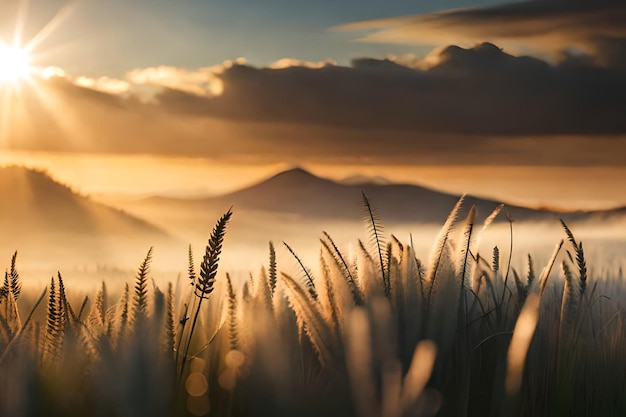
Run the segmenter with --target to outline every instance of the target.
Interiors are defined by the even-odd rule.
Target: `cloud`
[[[419,132],[423,134],[510,135],[586,134],[625,134],[626,128],[626,75],[620,71],[586,64],[583,59],[554,66],[534,57],[511,55],[492,44],[486,43],[469,49],[453,46],[440,49],[421,60],[414,60],[408,65],[401,60],[364,58],[354,60],[350,66],[326,65],[319,67],[298,66],[262,68],[237,64],[226,68],[218,75],[223,85],[223,94],[210,98],[187,94],[179,90],[167,90],[156,96],[162,107],[174,113],[202,115],[236,121],[307,124],[345,128]]]
[[[300,67],[316,69],[322,68],[328,65],[336,65],[336,61],[328,59],[323,61],[315,62],[308,61],[291,58],[283,58],[269,65],[268,68],[275,69],[283,69],[291,67]]]
[[[74,83],[79,86],[86,87],[94,90],[114,94],[120,94],[127,93],[130,88],[130,84],[125,81],[113,78],[107,77],[89,78],[91,77],[80,76],[74,80]]]
[[[369,31],[360,40],[369,42],[419,44],[448,44],[453,43],[468,44],[489,41],[509,46],[513,45],[530,47],[559,55],[561,51],[573,48],[594,56],[599,64],[613,66],[618,64],[624,69],[623,54],[626,48],[626,4],[621,0],[531,0],[522,2],[477,8],[460,9],[424,15],[398,17],[345,24],[334,29],[349,31]]]
[[[223,91],[223,83],[220,75],[236,65],[245,65],[245,58],[238,58],[234,60],[225,61],[221,64],[192,70],[184,68],[169,66],[160,66],[134,69],[126,74],[126,80],[134,85],[156,87],[163,90],[168,90],[204,97],[212,97],[221,95]],[[284,58],[270,64],[267,68],[274,69],[282,69],[296,67],[318,69],[328,65],[335,65],[335,61],[329,60],[317,62],[306,61],[292,58]]]
[[[61,80],[89,90],[115,95],[119,95],[127,93],[130,91],[131,85],[126,81],[115,78],[105,76],[96,78],[84,76],[75,77],[68,74],[61,68],[52,66],[38,70],[38,76],[45,80],[56,82]]]
[[[350,66],[289,60],[264,68],[236,62],[211,69],[223,87],[221,94],[194,93],[185,82],[202,84],[205,78],[181,77],[198,71],[167,70],[172,78],[128,76],[129,90],[120,94],[78,80],[59,69],[48,71],[48,76],[23,89],[19,105],[11,107],[12,128],[2,142],[9,149],[78,152],[202,156],[230,162],[275,163],[442,164],[617,166],[626,165],[626,122],[622,116],[626,110],[626,79],[622,71],[601,67],[575,55],[555,66],[534,57],[510,55],[491,43],[466,49],[454,46],[438,49],[423,59],[411,56],[384,59],[356,58]],[[147,84],[160,86],[154,100],[146,102],[135,92]]]
[[[221,82],[217,74],[221,69],[221,67],[210,67],[193,70],[168,66],[160,66],[156,67],[141,68],[130,71],[126,76],[127,81],[135,84],[166,88],[199,96],[208,96],[219,95],[222,90]]]

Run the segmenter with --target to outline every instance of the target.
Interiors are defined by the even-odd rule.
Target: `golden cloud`
[[[591,55],[597,56],[597,62],[607,65],[615,65],[616,55],[624,52],[626,35],[626,5],[623,1],[613,0],[577,1],[563,0],[548,1],[542,0],[532,0],[523,2],[478,8],[465,8],[424,15],[406,16],[350,23],[338,26],[334,30],[366,32],[359,40],[363,42],[417,44],[429,45],[456,44],[467,46],[487,41],[497,43],[512,49],[522,47],[529,47],[559,55],[564,50],[577,49]]]

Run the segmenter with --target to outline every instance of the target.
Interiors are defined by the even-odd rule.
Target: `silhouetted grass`
[[[361,417],[444,416],[626,416],[626,340],[624,306],[626,287],[621,277],[594,276],[588,271],[582,245],[563,222],[569,248],[563,257],[561,241],[537,278],[532,257],[528,257],[528,271],[500,270],[500,251],[495,247],[491,264],[478,255],[474,210],[462,222],[456,218],[462,201],[454,208],[435,243],[428,265],[416,258],[412,245],[385,234],[370,202],[364,197],[369,232],[372,236],[372,253],[361,242],[356,256],[347,257],[326,232],[321,242],[319,273],[313,273],[286,243],[304,273],[303,282],[281,271],[271,242],[267,267],[238,287],[227,274],[218,274],[219,260],[232,211],[220,218],[211,234],[198,273],[190,247],[188,274],[190,283],[175,294],[171,283],[164,292],[151,282],[151,249],[141,263],[133,283],[125,285],[118,300],[112,299],[104,282],[90,306],[86,299],[78,310],[67,299],[61,274],[51,280],[50,285],[32,304],[27,317],[23,321],[17,303],[24,297],[14,255],[0,291],[0,416],[357,416]],[[35,319],[34,313],[48,296],[44,319]],[[561,256],[561,276],[553,277],[553,266]],[[485,221],[487,226],[500,211],[500,207]]]

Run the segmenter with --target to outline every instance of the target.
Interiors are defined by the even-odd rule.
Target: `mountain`
[[[154,197],[142,200],[118,202],[119,206],[158,225],[191,244],[193,248],[203,248],[216,221],[229,207],[233,206],[234,216],[228,227],[222,263],[226,271],[250,271],[267,262],[267,242],[272,241],[280,248],[280,242],[287,242],[308,265],[315,265],[319,258],[318,239],[322,231],[328,232],[342,246],[369,235],[363,221],[365,214],[362,202],[363,191],[379,215],[386,231],[406,239],[409,232],[415,236],[414,245],[420,256],[427,256],[440,228],[459,197],[414,185],[401,184],[379,185],[370,183],[350,185],[318,177],[302,169],[291,169],[246,188],[217,197],[189,199]],[[516,228],[515,246],[518,253],[550,253],[556,242],[563,237],[563,231],[556,218],[561,217],[573,227],[575,220],[590,220],[610,213],[562,213],[511,206],[505,207],[516,222],[528,221],[535,223]],[[579,222],[575,229],[578,237],[585,240],[587,253],[614,253],[622,248],[612,241],[600,243],[594,237],[597,231],[596,223],[587,228]],[[490,228],[490,237],[483,240],[483,250],[491,250],[495,244],[507,243],[510,236],[505,212],[496,219],[503,227]],[[477,225],[499,204],[489,199],[467,197],[461,217],[465,215],[473,203],[477,208]],[[603,229],[623,230],[616,224],[623,224],[624,216],[620,223],[602,222]],[[277,254],[285,261],[288,269],[292,256],[284,249]]]
[[[0,167],[0,195],[2,199],[0,206],[0,250],[19,250],[40,255],[45,258],[66,257],[72,255],[78,260],[84,254],[90,254],[92,259],[105,262],[107,246],[118,246],[118,250],[123,251],[126,246],[133,243],[140,245],[141,251],[147,246],[171,240],[171,236],[161,229],[145,221],[124,212],[93,201],[75,192],[68,187],[54,180],[44,172],[17,166]]]
[[[236,211],[248,211],[280,214],[319,219],[357,219],[363,215],[362,193],[364,193],[381,218],[386,222],[443,223],[452,208],[458,200],[459,196],[440,192],[432,189],[416,185],[379,183],[368,181],[361,183],[339,183],[316,176],[300,168],[295,168],[278,174],[257,184],[235,192],[215,197],[199,199],[178,199],[154,197],[138,204],[157,206],[173,210],[200,209],[213,213],[234,206]],[[570,221],[584,219],[589,213],[560,213],[514,206],[506,206],[513,219],[521,221],[553,219],[558,216]],[[464,211],[475,204],[480,217],[486,217],[496,208],[499,202],[467,195]]]
[[[338,182],[344,185],[389,185],[393,184],[393,182],[384,177],[380,176],[351,175],[345,178]]]
[[[51,235],[84,235],[88,236],[103,235],[118,237],[141,234],[159,238],[166,237],[165,232],[146,222],[116,209],[92,201],[53,179],[43,172],[16,166],[0,168],[0,192],[3,202],[0,206],[0,229],[4,235],[18,233],[24,235],[38,236]]]

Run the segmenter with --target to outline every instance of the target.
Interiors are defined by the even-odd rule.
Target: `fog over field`
[[[3,206],[3,240],[1,246],[6,258],[18,249],[23,270],[33,272],[32,284],[39,284],[60,269],[65,273],[69,282],[76,282],[87,288],[95,288],[102,279],[128,280],[147,249],[153,246],[156,254],[153,268],[160,281],[170,281],[185,273],[188,244],[200,255],[216,219],[232,206],[234,214],[222,259],[222,267],[240,280],[257,271],[267,261],[269,241],[279,246],[278,257],[296,270],[300,268],[282,242],[286,243],[313,269],[318,268],[319,240],[325,231],[349,253],[355,254],[359,239],[368,242],[367,218],[363,205],[363,192],[379,216],[386,236],[393,235],[404,241],[413,240],[416,253],[426,260],[446,216],[460,197],[413,185],[396,185],[383,178],[351,177],[341,182],[319,177],[299,168],[276,173],[257,183],[234,192],[212,197],[125,197],[101,195],[95,200],[88,195],[79,195],[42,172],[14,166],[0,169],[0,187],[13,203]],[[538,261],[546,261],[553,247],[562,237],[562,229],[558,219],[566,220],[585,244],[588,258],[604,268],[591,271],[601,275],[606,269],[616,271],[623,265],[622,255],[625,243],[626,212],[620,209],[582,212],[556,212],[506,205],[495,221],[481,236],[479,251],[488,254],[497,245],[508,258],[511,236],[507,212],[513,220],[513,266],[522,267],[528,253],[536,256]],[[498,206],[499,202],[467,196],[462,213],[475,204],[479,223]]]

